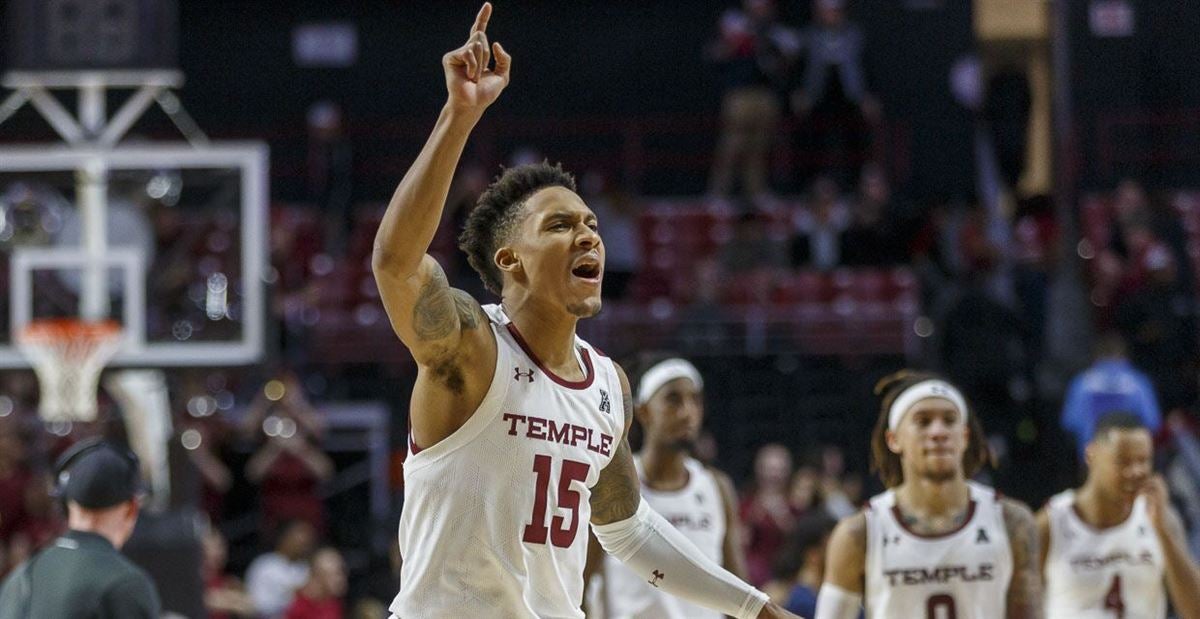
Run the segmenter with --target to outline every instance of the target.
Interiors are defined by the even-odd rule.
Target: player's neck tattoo
[[[969,504],[962,509],[948,516],[922,517],[906,512],[903,507],[899,508],[902,521],[906,528],[921,535],[935,535],[960,528],[971,512]]]

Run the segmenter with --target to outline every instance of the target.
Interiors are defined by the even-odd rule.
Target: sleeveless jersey
[[[498,344],[494,377],[481,404],[463,426],[441,442],[420,451],[414,445],[404,467],[405,500],[399,526],[399,547],[403,561],[400,590],[389,609],[401,619],[481,617],[528,618],[580,618],[590,515],[589,493],[623,437],[624,415],[621,385],[614,363],[577,337],[577,358],[586,376],[574,383],[545,370],[498,304],[483,307]]]
[[[1148,516],[1144,498],[1136,499],[1129,517],[1121,524],[1102,530],[1096,529],[1082,521],[1075,510],[1075,491],[1069,490],[1052,497],[1048,504],[1050,532],[1045,569],[1045,605],[1047,617],[1069,617],[1081,619],[1163,619],[1166,615],[1165,566],[1163,553]]]
[[[871,619],[883,619],[901,617],[916,619],[1003,619],[1006,615],[1006,597],[1013,570],[1011,550],[1003,516],[1003,509],[995,490],[969,481],[970,499],[967,517],[964,524],[956,530],[939,536],[926,536],[910,532],[902,522],[894,491],[890,490],[871,499],[865,512],[867,524],[866,583],[866,616]]]
[[[723,564],[723,545],[727,523],[722,495],[715,476],[697,460],[688,457],[685,463],[689,476],[686,486],[676,491],[656,491],[646,486],[641,459],[635,458],[639,476],[644,480],[641,489],[644,500],[695,545],[703,555],[719,564]],[[720,619],[722,614],[687,602],[656,589],[645,579],[609,555],[605,555],[605,605],[609,619]]]

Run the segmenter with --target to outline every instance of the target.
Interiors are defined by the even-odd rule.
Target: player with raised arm
[[[956,619],[1025,619],[1042,617],[1041,581],[1038,571],[1037,533],[1032,513],[1022,503],[999,497],[994,490],[967,480],[988,460],[980,423],[957,388],[932,374],[901,372],[881,380],[875,392],[882,397],[881,414],[872,435],[872,462],[889,490],[872,498],[864,510],[841,521],[832,535],[827,552],[826,578],[818,594],[816,619],[851,619],[857,616],[865,596],[867,618]]]
[[[767,601],[765,596],[709,560],[640,500],[639,483],[625,434],[633,413],[628,380],[619,367],[575,334],[577,321],[598,313],[605,252],[594,215],[574,191],[574,179],[560,168],[544,164],[509,168],[483,194],[469,216],[459,243],[488,287],[502,296],[502,303],[483,307],[466,293],[450,287],[442,268],[426,253],[439,222],[454,172],[472,128],[509,82],[513,60],[498,42],[489,44],[485,33],[493,7],[483,4],[465,44],[442,57],[448,97],[428,141],[396,189],[377,233],[372,266],[390,322],[419,367],[410,405],[410,455],[405,464],[405,502],[399,528],[399,545],[403,561],[400,590],[390,609],[398,617],[580,617],[589,520],[603,548],[664,590],[735,617],[792,617]]]
[[[742,578],[745,574],[735,493],[732,483],[726,474],[706,466],[691,456],[703,424],[703,379],[695,366],[683,358],[667,358],[648,367],[637,382],[634,411],[643,431],[643,447],[634,459],[641,482],[643,499],[703,552],[705,556]],[[605,615],[610,619],[720,619],[720,614],[668,595],[657,589],[658,583],[648,580],[601,551],[598,544],[593,544],[589,551],[587,577],[593,572],[600,574],[603,581]]]
[[[1169,504],[1165,482],[1153,472],[1153,439],[1140,417],[1124,411],[1102,415],[1085,452],[1089,475],[1081,488],[1063,492],[1051,498],[1037,516],[1046,591],[1046,617],[1070,617],[1074,619],[1164,619],[1167,615],[1167,596],[1183,619],[1200,618],[1200,570],[1189,558],[1182,520]]]

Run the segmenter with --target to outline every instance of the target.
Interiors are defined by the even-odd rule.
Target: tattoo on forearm
[[[1012,619],[1041,619],[1043,615],[1041,581],[1038,564],[1039,554],[1039,541],[1036,522],[1032,514],[1026,506],[1006,501],[1003,505],[1003,516],[1010,540],[1013,556],[1014,571],[1007,598],[1007,618]]]

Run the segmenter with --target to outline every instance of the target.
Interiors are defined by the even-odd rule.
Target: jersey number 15
[[[549,455],[536,455],[534,461],[533,468],[536,478],[535,494],[531,522],[524,527],[523,541],[527,543],[546,544],[548,536],[553,545],[560,548],[570,547],[576,538],[579,526],[579,511],[581,496],[579,491],[572,489],[572,482],[585,480],[590,470],[590,464],[566,459],[562,461],[557,487],[557,505],[570,511],[569,519],[559,515],[554,515],[548,527],[546,521],[547,502],[553,461]]]

